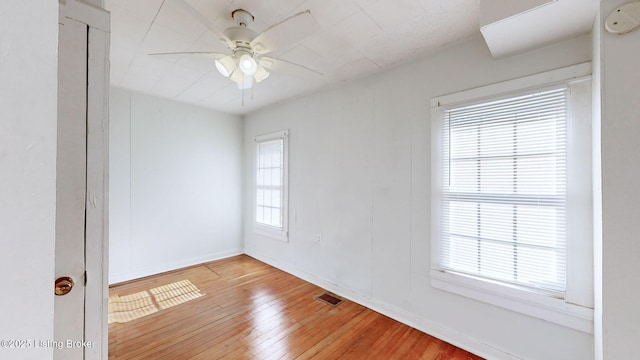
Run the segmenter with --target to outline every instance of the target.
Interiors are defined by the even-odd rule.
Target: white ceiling
[[[241,7],[255,15],[255,21],[251,28],[259,32],[293,14],[309,9],[320,25],[320,30],[299,42],[280,49],[269,55],[307,66],[323,73],[323,77],[304,73],[287,73],[272,71],[271,76],[244,93],[245,100],[242,106],[242,93],[235,84],[218,73],[211,58],[194,56],[151,56],[147,54],[161,52],[200,51],[229,52],[204,27],[171,0],[107,0],[106,6],[112,17],[111,79],[112,85],[158,96],[199,105],[231,113],[247,113],[266,105],[315,90],[326,85],[363,76],[411,59],[446,44],[472,36],[479,32],[479,0],[261,0],[185,0],[222,30],[234,25],[230,12]]]
[[[230,113],[244,114],[273,103],[313,91],[331,84],[364,76],[418,57],[447,44],[474,36],[480,32],[480,0],[191,0],[184,0],[222,30],[235,25],[230,14],[235,9],[244,9],[255,15],[255,21],[250,27],[259,33],[274,24],[296,13],[309,9],[321,27],[318,31],[298,42],[289,44],[267,55],[310,67],[325,75],[317,76],[310,72],[292,72],[272,71],[271,76],[244,93],[232,82],[218,73],[211,57],[189,56],[148,56],[152,52],[211,51],[228,53],[227,49],[200,23],[187,13],[173,0],[106,0],[106,7],[111,13],[112,24],[111,53],[111,85],[161,97],[194,104]],[[598,0],[555,0],[562,2],[571,2],[579,6],[584,1],[592,3]],[[587,20],[582,20],[579,32],[591,27]],[[490,0],[491,4],[513,0]],[[553,40],[554,34],[548,33],[546,40]]]

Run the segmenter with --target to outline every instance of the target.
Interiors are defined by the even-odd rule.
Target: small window
[[[593,288],[591,282],[593,270],[592,254],[591,131],[591,98],[590,63],[443,96],[432,100],[432,246],[431,283],[434,287],[521,312],[588,332],[592,331]]]
[[[283,240],[287,240],[287,213],[288,191],[287,181],[288,173],[287,165],[288,159],[288,130],[275,133],[264,135],[255,138],[256,143],[255,204],[254,211],[255,231],[264,235]]]

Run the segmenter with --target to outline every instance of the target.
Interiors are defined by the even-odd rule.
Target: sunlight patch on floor
[[[184,280],[151,289],[150,290],[122,296],[116,295],[109,297],[108,312],[108,323],[125,323],[157,312],[198,298],[204,296],[196,286],[188,280]]]
[[[203,296],[197,287],[188,280],[184,280],[174,283],[154,288],[150,290],[160,309],[166,309]]]
[[[118,295],[109,297],[108,312],[108,323],[123,323],[143,317],[154,313],[158,311],[151,297],[147,291],[137,293],[123,296]]]

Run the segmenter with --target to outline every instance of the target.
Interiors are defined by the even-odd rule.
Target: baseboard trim
[[[248,249],[244,249],[246,254],[258,260],[268,264],[315,285],[334,293],[398,321],[465,350],[487,359],[506,360],[522,360],[522,358],[491,346],[476,339],[472,338],[449,327],[428,320],[399,308],[360,294],[330,281],[306,272],[288,264],[283,263],[275,259],[261,255]]]
[[[241,249],[232,249],[234,250],[223,251],[201,256],[175,261],[168,263],[162,264],[162,266],[155,266],[137,270],[132,272],[120,274],[116,274],[109,277],[109,285],[112,285],[162,273],[213,261],[243,254],[245,253]]]

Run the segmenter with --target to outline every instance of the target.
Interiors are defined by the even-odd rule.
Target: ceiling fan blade
[[[172,0],[175,4],[179,6],[202,24],[208,29],[210,33],[222,42],[229,50],[232,50],[237,46],[221,31],[209,20],[201,14],[184,0]]]
[[[215,52],[167,52],[165,53],[152,53],[147,55],[154,56],[175,55],[188,55],[203,56],[212,57],[216,59],[219,59],[227,55],[224,54]]]
[[[318,76],[324,76],[321,72],[305,66],[285,60],[271,57],[264,57],[264,56],[260,58],[259,63],[267,69],[299,76],[308,77],[309,75]]]
[[[251,41],[251,47],[257,54],[265,54],[273,51],[288,45],[296,43],[306,37],[319,30],[320,26],[311,13],[309,9],[289,17],[278,23],[270,27],[258,35],[255,39]]]
[[[268,77],[269,77],[270,73],[266,69],[266,68],[259,63],[258,62],[258,67],[254,75],[254,79],[259,83],[261,82]]]

